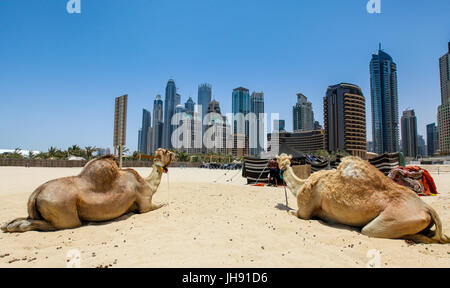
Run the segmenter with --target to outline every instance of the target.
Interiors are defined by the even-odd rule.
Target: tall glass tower
[[[402,146],[403,152],[405,156],[410,157],[416,158],[418,155],[418,144],[417,123],[417,119],[414,110],[405,110],[401,118],[402,138]]]
[[[150,153],[150,149],[149,144],[151,144],[151,139],[149,139],[149,135],[151,136],[150,132],[151,126],[151,115],[149,111],[143,108],[142,125],[141,129],[139,132],[139,136],[138,149],[141,153],[146,154]]]
[[[200,112],[202,113],[201,117],[202,122],[205,117],[207,112],[208,106],[212,99],[212,87],[210,84],[204,83],[206,84],[201,84],[198,88],[198,97],[197,104],[202,107],[198,109],[200,114]],[[206,126],[204,125],[203,124],[202,133],[204,134]]]
[[[233,134],[243,134],[248,137],[249,135],[249,130],[248,123],[245,119],[241,117],[236,116],[239,115],[245,117],[250,111],[250,97],[249,90],[243,87],[239,87],[234,89],[232,95],[232,112],[234,117],[233,122]]]
[[[172,118],[174,114],[176,105],[177,98],[176,94],[176,86],[174,80],[170,79],[167,84],[166,89],[165,101],[164,114],[164,125],[163,148],[169,149],[173,148],[171,141],[171,136],[174,129],[171,123]]]
[[[153,123],[152,144],[152,148],[153,152],[162,147],[163,143],[162,144],[163,138],[164,119],[163,116],[163,102],[160,95],[157,95],[156,99],[154,100],[153,115]]]
[[[263,115],[259,115],[264,113],[264,92],[253,92],[250,98],[250,112],[255,114],[256,120],[254,124],[254,127],[250,133],[256,141],[253,143],[249,143],[250,149],[250,154],[259,156],[262,151],[263,153],[264,147],[264,120]],[[256,147],[252,147],[252,144],[256,144]],[[251,142],[252,137],[248,140]]]
[[[293,108],[293,120],[294,132],[306,131],[310,131],[314,129],[314,114],[312,108],[312,103],[307,101],[307,97],[301,93],[297,93],[297,104]]]
[[[398,100],[397,77],[397,67],[391,56],[381,50],[381,44],[377,55],[373,53],[370,65],[371,101],[372,105],[372,131],[374,152],[378,154],[399,152],[399,123]]]
[[[439,148],[439,136],[438,129],[435,123],[431,123],[433,124],[429,124],[426,126],[427,130],[427,149],[428,149],[427,153],[429,157],[435,156],[434,155]]]
[[[187,114],[188,113],[192,114],[194,112],[195,108],[195,103],[191,97],[189,97],[189,98],[185,104],[185,109]]]
[[[439,142],[439,146],[441,155],[450,155],[450,41],[448,44],[448,53],[439,58],[439,63],[441,86],[441,104],[438,108],[438,120]]]

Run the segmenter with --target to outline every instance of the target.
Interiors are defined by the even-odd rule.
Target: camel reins
[[[167,169],[168,165],[169,164],[163,165],[160,163],[155,163],[153,166],[159,169],[160,173],[163,174],[167,174],[168,192],[168,198],[167,207],[169,211],[167,213],[167,217],[170,216],[170,185],[169,180],[168,167]]]
[[[159,169],[161,173],[168,173],[168,169],[167,166],[169,165],[163,165],[159,163],[155,163],[154,166],[155,166]]]
[[[286,167],[283,171],[283,169],[280,169],[280,172],[283,183],[285,194],[285,198],[287,211],[291,210],[290,209],[288,205],[288,198],[287,193],[286,184],[284,180],[284,173],[287,169]]]

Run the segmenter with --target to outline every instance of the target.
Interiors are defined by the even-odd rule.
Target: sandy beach
[[[284,209],[285,195],[283,188],[247,186],[239,171],[230,171],[225,175],[225,171],[188,168],[173,168],[164,176],[155,198],[155,202],[170,202],[169,206],[147,214],[135,215],[123,220],[93,225],[87,225],[77,229],[46,233],[40,232],[29,232],[21,234],[0,233],[0,267],[67,267],[67,252],[75,248],[81,253],[81,267],[293,267],[349,267],[364,268],[372,258],[367,256],[371,249],[379,250],[381,267],[450,267],[450,245],[410,245],[402,240],[372,239],[360,234],[358,230],[345,226],[332,226],[318,220],[304,221],[287,214]],[[60,177],[79,174],[80,168],[40,168],[0,167],[0,223],[27,216],[26,203],[33,190],[46,181]],[[438,187],[439,196],[422,198],[436,209],[442,220],[445,234],[450,235],[450,171],[440,168],[440,174],[432,173]],[[296,201],[288,191],[289,206],[296,209]],[[135,169],[143,176],[147,176],[151,169]]]

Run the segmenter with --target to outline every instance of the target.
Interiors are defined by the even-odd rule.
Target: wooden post
[[[122,169],[122,145],[119,145],[119,168]]]

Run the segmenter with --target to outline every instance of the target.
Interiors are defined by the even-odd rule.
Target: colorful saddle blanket
[[[392,169],[389,173],[388,178],[401,185],[409,188],[415,192],[420,196],[434,196],[438,194],[435,183],[428,171],[417,166],[411,166],[407,167],[399,167]]]

